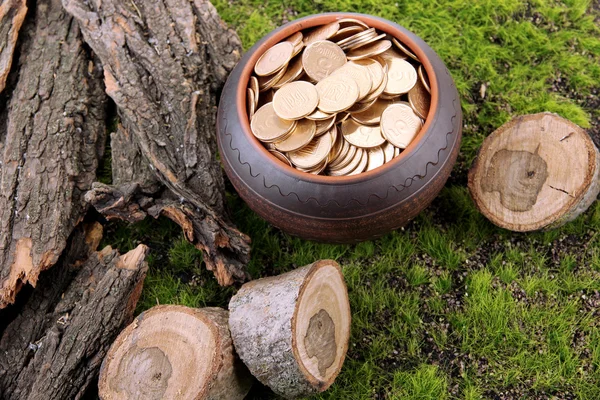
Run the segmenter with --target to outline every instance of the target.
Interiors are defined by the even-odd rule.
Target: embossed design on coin
[[[407,93],[417,83],[417,74],[415,68],[406,60],[397,58],[393,58],[386,61],[389,67],[387,75],[388,77],[388,81],[384,91],[385,94],[392,95],[397,95]]]
[[[285,41],[277,44],[269,49],[260,57],[255,66],[254,71],[259,76],[267,76],[275,73],[285,67],[292,56],[294,49],[294,47],[292,43]]]
[[[344,65],[347,61],[345,53],[339,46],[332,42],[325,40],[315,41],[306,47],[302,55],[302,63],[307,75],[313,80],[318,82],[330,75],[334,71]]]
[[[370,148],[378,146],[384,143],[386,139],[382,135],[379,127],[375,126],[361,125],[352,119],[348,119],[342,123],[342,133],[347,141],[356,146],[363,148]]]
[[[269,142],[275,141],[280,139],[290,132],[296,126],[296,121],[285,120],[278,117],[273,108],[273,103],[267,103],[258,110],[257,110],[251,120],[251,128],[252,132],[259,140]]]
[[[318,109],[327,113],[334,113],[342,111],[352,106],[359,96],[359,88],[355,81],[350,79],[345,79],[341,76],[331,76],[319,82],[316,86],[319,96]]]
[[[381,130],[384,137],[395,146],[402,149],[406,148],[417,134],[421,128],[422,124],[421,119],[417,116],[409,105],[403,104],[392,104],[383,113],[381,119]]]
[[[285,85],[275,93],[273,100],[273,106],[276,114],[281,118],[289,120],[294,120],[302,118],[312,113],[319,102],[319,95],[314,85],[308,82],[302,81],[296,81]]]
[[[348,62],[334,72],[331,76],[340,76],[349,78],[355,81],[359,89],[359,95],[357,100],[359,101],[370,93],[372,84],[371,77],[367,68],[353,62]]]

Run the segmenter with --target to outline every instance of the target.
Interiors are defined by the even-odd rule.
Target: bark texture
[[[477,206],[484,215],[497,225],[510,230],[525,231],[554,228],[572,220],[585,211],[596,199],[600,190],[600,153],[587,133],[576,125],[551,112],[517,117],[501,127],[485,139],[469,173],[469,190]]]
[[[24,283],[36,284],[39,273],[56,263],[65,246],[74,226],[81,220],[86,210],[83,197],[95,179],[95,172],[103,150],[105,129],[105,97],[100,76],[85,50],[78,26],[63,8],[59,0],[39,0],[36,5],[32,18],[28,18],[21,32],[20,56],[18,68],[18,81],[12,91],[7,108],[0,114],[0,242],[0,309],[14,301],[16,293]]]
[[[151,399],[155,400],[177,398],[183,400],[242,400],[250,389],[252,379],[247,369],[235,355],[228,326],[228,312],[219,308],[207,308],[197,309],[173,305],[155,307],[143,313],[121,333],[109,351],[102,365],[99,383],[99,396],[105,400]]]
[[[346,287],[341,278],[341,271],[336,263],[330,260],[323,260],[278,276],[255,280],[245,284],[229,302],[229,325],[233,342],[238,355],[257,379],[285,398],[298,398],[324,391],[332,384],[338,374],[346,354],[350,325],[350,313]],[[315,277],[317,291],[310,291],[305,299],[308,306],[300,309],[309,282],[321,267],[326,267],[338,274],[338,281],[334,284],[339,291],[334,292],[325,287],[336,279],[323,283],[319,277]]]
[[[165,214],[183,226],[187,237],[204,252],[207,268],[214,271],[220,284],[225,285],[248,278],[244,268],[248,261],[249,238],[238,231],[225,216],[223,175],[217,157],[215,131],[217,94],[228,74],[239,58],[241,49],[239,38],[223,24],[213,6],[207,0],[153,0],[142,2],[63,0],[64,7],[78,20],[86,40],[102,62],[107,93],[117,105],[123,126],[113,138],[113,143],[130,143],[121,153],[134,161],[133,173],[123,172],[123,167],[131,167],[115,161],[115,187],[97,185],[87,199],[110,217],[139,220],[146,212],[153,215]],[[149,180],[148,168],[167,190],[157,190],[155,184]]]
[[[7,77],[11,68],[13,56],[17,43],[18,34],[24,19],[27,12],[26,0],[4,0],[0,5],[0,93],[4,90]]]
[[[147,268],[145,261],[147,248],[142,245],[122,256],[115,250],[108,247],[98,252],[94,251],[100,240],[102,228],[99,224],[92,224],[83,229],[77,227],[59,263],[52,269],[42,274],[36,288],[24,304],[19,305],[18,314],[5,328],[0,337],[0,398],[10,400],[26,400],[77,399],[82,397],[89,385],[97,375],[102,361],[112,342],[124,326],[131,321],[135,307],[140,295]]]

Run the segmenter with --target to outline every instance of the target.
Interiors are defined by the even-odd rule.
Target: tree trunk
[[[497,226],[516,231],[528,231],[554,228],[573,220],[587,209],[596,199],[600,190],[600,154],[588,134],[575,124],[552,113],[540,113],[515,118],[501,127],[485,139],[469,173],[469,190],[479,210]]]
[[[242,400],[249,391],[252,380],[247,368],[238,359],[234,352],[227,321],[228,312],[219,308],[196,309],[180,306],[169,305],[155,307],[143,313],[121,333],[112,346],[102,366],[99,383],[99,398],[106,400],[150,399],[213,400]]]
[[[339,264],[330,260],[323,260],[281,275],[252,281],[244,285],[231,300],[229,305],[230,313],[229,323],[235,349],[252,374],[276,393],[287,398],[296,398],[324,391],[333,383],[341,368],[346,354],[350,332],[350,309],[347,290]]]
[[[55,267],[41,275],[37,287],[26,301],[19,305],[16,316],[10,323],[7,316],[16,306],[3,310],[1,321],[7,324],[0,337],[0,398],[10,400],[46,400],[78,399],[82,397],[89,385],[97,375],[101,363],[111,343],[123,327],[131,321],[135,307],[140,295],[147,268],[144,260],[148,249],[142,245],[122,256],[116,251],[108,247],[98,252],[94,251],[101,239],[102,229],[98,223],[75,230],[61,259]]]
[[[0,308],[5,307],[14,301],[16,293],[24,283],[36,284],[39,273],[56,263],[74,227],[82,218],[86,210],[83,196],[94,180],[98,161],[103,151],[105,126],[105,95],[95,67],[84,48],[79,28],[61,6],[60,0],[40,0],[21,30],[18,80],[10,94],[8,90],[2,96],[11,96],[7,106],[0,105]]]
[[[224,206],[224,180],[216,154],[215,122],[217,94],[228,74],[239,58],[241,49],[239,38],[223,24],[213,6],[206,0],[177,0],[169,1],[151,0],[142,2],[63,0],[64,6],[79,22],[87,42],[103,63],[106,89],[117,105],[123,126],[117,133],[130,135],[129,157],[140,161],[136,173],[129,176],[118,167],[114,177],[130,180],[111,187],[98,184],[89,196],[91,202],[109,215],[135,221],[146,211],[154,216],[164,214],[180,224],[188,237],[205,255],[204,259],[208,269],[213,270],[220,284],[226,285],[247,279],[245,265],[249,259],[249,238],[238,231],[226,217]],[[155,176],[168,189],[148,194],[146,164]],[[126,209],[131,209],[134,215],[128,217]],[[136,201],[144,197],[145,205]],[[131,207],[126,204],[130,200],[135,204]]]
[[[11,68],[13,56],[17,42],[18,34],[24,19],[27,11],[26,0],[4,0],[0,6],[0,93],[4,90],[7,77]]]

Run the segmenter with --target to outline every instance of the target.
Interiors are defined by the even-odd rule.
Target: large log
[[[528,231],[554,228],[574,219],[588,208],[596,199],[600,190],[600,154],[588,134],[581,128],[569,121],[551,113],[540,113],[515,118],[498,129],[485,139],[469,172],[469,190],[479,210],[497,226],[516,231]]]
[[[99,209],[114,217],[136,220],[147,211],[154,216],[165,215],[182,225],[187,237],[204,252],[207,268],[213,270],[220,284],[225,285],[248,278],[244,267],[249,259],[249,238],[239,232],[226,216],[224,204],[224,180],[216,155],[215,121],[217,95],[228,73],[239,59],[241,48],[239,37],[224,25],[213,6],[206,0],[173,0],[167,2],[152,0],[142,2],[63,0],[64,6],[79,22],[86,41],[102,61],[107,92],[117,105],[123,128],[119,131],[132,137],[132,152],[139,152],[144,165],[148,165],[158,180],[169,189],[153,194],[156,200],[152,206],[143,192],[145,177],[130,176],[131,181],[114,186],[97,185],[88,198]],[[145,199],[143,204],[136,203],[140,193]],[[128,217],[126,209],[134,210],[135,215]]]
[[[247,369],[235,354],[228,326],[228,312],[222,309],[213,307],[197,309],[173,305],[155,307],[143,313],[118,336],[103,362],[99,382],[99,396],[103,400],[154,399],[207,400],[242,400],[248,392],[252,383],[252,378]]]
[[[296,398],[324,391],[332,384],[340,371],[346,354],[350,332],[350,309],[346,285],[339,265],[333,260],[323,260],[278,276],[255,280],[245,284],[231,300],[229,304],[230,317],[229,324],[235,349],[252,374],[276,393],[287,398]]]
[[[26,0],[3,0],[0,6],[0,93],[4,90],[7,77],[10,71],[14,53],[17,43],[18,34],[26,14],[27,10]]]
[[[100,79],[83,43],[79,29],[71,16],[64,11],[59,0],[39,0],[32,15],[21,28],[18,81],[12,90],[7,107],[0,113],[0,132],[0,309],[14,301],[16,293],[23,284],[29,283],[35,286],[39,273],[56,263],[74,227],[83,217],[86,207],[83,197],[95,179],[97,165],[103,151],[105,130],[105,96]]]
[[[124,326],[131,321],[135,307],[140,295],[147,268],[145,260],[147,248],[142,245],[122,256],[109,246],[98,252],[94,251],[100,240],[102,229],[99,224],[95,223],[83,229],[76,229],[60,262],[53,268],[41,274],[37,287],[26,301],[3,310],[1,317],[2,325],[10,318],[6,316],[16,307],[16,316],[0,333],[0,398],[10,400],[57,400],[81,398],[98,373],[102,361],[112,342]]]

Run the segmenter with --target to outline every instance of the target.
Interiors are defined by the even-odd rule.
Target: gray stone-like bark
[[[10,93],[2,93],[11,97],[5,109],[0,110],[0,309],[12,303],[19,288],[27,283],[35,286],[39,273],[55,264],[61,254],[74,227],[83,217],[86,207],[83,197],[95,179],[97,165],[103,151],[105,130],[105,95],[100,78],[84,47],[80,31],[73,19],[61,6],[60,0],[41,0],[36,3],[34,15],[22,27],[20,35],[20,56],[18,68],[18,81]]]
[[[3,0],[0,4],[0,93],[4,90],[7,77],[10,71],[14,53],[16,46],[19,32],[27,11],[26,0]]]
[[[120,131],[131,135],[128,157],[136,160],[132,174],[120,170],[124,165],[116,165],[115,186],[98,185],[87,197],[100,211],[110,216],[137,221],[146,209],[152,215],[164,214],[178,222],[185,229],[193,229],[185,234],[205,255],[204,259],[208,269],[213,270],[220,284],[226,285],[246,279],[245,265],[249,259],[249,238],[238,231],[225,215],[224,202],[224,180],[218,160],[215,134],[217,93],[240,56],[241,46],[238,36],[224,25],[213,6],[207,0],[153,0],[142,2],[63,0],[64,6],[79,22],[86,41],[102,61],[107,93],[116,102],[123,127]],[[157,193],[149,193],[147,166],[167,189]],[[148,194],[153,194],[157,204],[151,213]],[[157,189],[151,183],[150,191]],[[128,209],[134,214],[127,216]]]

